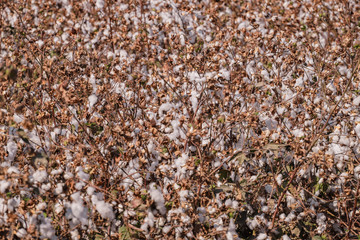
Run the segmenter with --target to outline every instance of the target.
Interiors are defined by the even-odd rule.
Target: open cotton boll
[[[83,225],[88,225],[88,208],[84,207],[83,205],[83,201],[81,197],[80,192],[77,192],[73,194],[72,193],[71,198],[74,201],[70,204],[70,208],[67,209],[66,216],[67,219],[72,219],[75,224],[81,223]]]
[[[170,110],[173,106],[173,104],[169,103],[165,103],[163,104],[159,107],[159,108],[158,112],[161,118],[165,113],[163,112],[166,112]]]
[[[44,210],[47,206],[48,205],[44,202],[39,203],[36,207],[36,210],[39,211]]]
[[[46,170],[38,170],[32,175],[34,176],[32,176],[35,181],[41,183],[45,181],[46,181],[48,175],[47,174]]]
[[[151,227],[151,228],[154,227],[155,218],[152,212],[153,211],[148,211],[148,214],[140,228],[146,232],[148,232],[148,228]]]
[[[97,9],[103,9],[105,5],[105,4],[104,0],[97,0],[96,3],[96,5],[95,5]]]
[[[55,231],[52,225],[51,224],[51,220],[50,218],[46,218],[42,215],[39,215],[41,220],[41,223],[39,228],[40,232],[41,239],[42,238],[47,238],[53,240],[53,239],[57,239],[55,235]]]
[[[95,204],[96,209],[100,214],[102,218],[112,220],[115,218],[115,214],[114,214],[112,206],[104,201],[97,201]]]
[[[321,213],[318,213],[316,217],[317,217],[316,222],[318,226],[318,228],[316,229],[319,234],[323,233],[326,229],[326,218],[325,214]]]
[[[238,239],[238,236],[236,232],[236,227],[234,223],[234,219],[232,218],[231,218],[229,224],[228,230],[226,234],[226,236],[227,240],[231,240]]]
[[[7,153],[8,151],[8,155],[9,156],[5,157],[5,160],[9,161],[13,161],[15,158],[17,151],[17,146],[16,142],[13,141],[13,137],[10,137],[7,142],[6,149]]]
[[[355,128],[354,129],[356,133],[356,134],[360,139],[360,124],[357,124]]]
[[[11,185],[10,182],[9,182],[5,180],[1,180],[0,183],[0,191],[1,193],[5,193],[6,189]]]
[[[353,105],[356,106],[360,105],[360,96],[356,97],[353,101]]]
[[[79,178],[79,179],[83,180],[88,181],[90,177],[89,174],[88,174],[84,172],[82,167],[77,167],[76,170],[77,170],[77,174]]]
[[[359,164],[356,168],[355,166],[354,173],[356,179],[360,179],[360,166]]]
[[[259,240],[264,240],[268,238],[267,234],[265,233],[260,233],[256,239]]]
[[[288,216],[286,217],[284,221],[288,223],[290,223],[294,218],[295,220],[296,216],[294,212],[292,212],[294,211],[290,212]]]
[[[96,103],[98,99],[99,98],[95,95],[97,94],[92,94],[88,97],[89,103],[89,109],[93,109],[92,108]]]
[[[155,183],[151,183],[150,186],[149,192],[150,192],[151,199],[155,202],[156,206],[156,207],[163,216],[166,213],[165,202],[165,201],[161,191],[158,189]]]
[[[282,240],[291,240],[289,236],[287,235],[283,235],[282,238]]]
[[[63,206],[59,203],[56,203],[54,207],[54,210],[56,214],[60,214],[63,210]]]
[[[176,159],[175,160],[174,162],[176,167],[179,168],[180,168],[185,165],[188,159],[188,155],[184,153],[181,155],[182,156]]]
[[[104,202],[106,201],[100,200],[99,201],[99,197],[101,200],[103,197],[103,195],[98,193],[99,194],[93,194],[91,198],[92,203],[94,204],[97,211],[98,211],[102,218],[112,220],[115,218],[115,215],[112,208],[111,204]]]
[[[9,199],[7,205],[10,212],[14,211],[16,207],[17,208],[20,204],[20,198],[21,197],[17,196],[16,197]]]
[[[28,235],[27,231],[23,228],[21,228],[14,234],[21,239],[27,238],[25,237]]]
[[[54,188],[54,193],[55,195],[59,195],[59,194],[63,193],[63,189],[64,183],[58,183],[56,186],[55,190]]]
[[[64,178],[67,180],[73,178],[74,176],[72,173],[67,171],[66,173],[65,171]]]
[[[10,174],[14,173],[19,174],[20,173],[17,167],[12,166],[7,169],[7,173]]]
[[[190,100],[191,102],[193,111],[195,112],[198,106],[198,99],[200,95],[197,91],[192,91],[191,94]]]

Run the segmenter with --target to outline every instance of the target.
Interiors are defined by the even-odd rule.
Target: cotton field
[[[82,0],[17,0],[0,2],[0,239],[226,239],[230,240],[243,239],[356,239],[360,238],[360,17],[360,4],[356,1],[296,1],[136,0]]]

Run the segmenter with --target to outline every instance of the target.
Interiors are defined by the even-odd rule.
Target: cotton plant
[[[246,1],[240,4],[209,1],[191,1],[183,2],[154,0],[134,5],[127,2],[85,1],[54,1],[41,2],[5,4],[1,14],[0,83],[0,173],[0,224],[9,239],[14,234],[19,238],[112,238],[239,239],[251,237],[258,239],[282,239],[327,237],[354,238],[359,227],[356,221],[358,214],[355,203],[359,195],[358,141],[360,134],[358,76],[359,62],[359,28],[356,16],[357,2],[314,3],[287,1],[260,4]],[[288,19],[295,19],[294,24],[288,25]],[[345,12],[354,12],[354,16],[348,17]]]

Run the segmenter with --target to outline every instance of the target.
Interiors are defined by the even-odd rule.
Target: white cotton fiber
[[[59,195],[59,194],[63,193],[63,187],[64,183],[58,183],[56,186],[55,190],[54,188],[54,193],[55,195]]]
[[[234,219],[232,218],[231,217],[229,224],[228,230],[226,236],[227,240],[231,240],[239,238],[238,237],[238,236],[236,232],[236,227],[234,223]]]
[[[6,157],[4,158],[9,161],[13,161],[15,158],[17,151],[17,145],[15,141],[14,143],[12,136],[8,141],[6,147],[6,151],[8,152],[8,156]]]
[[[24,228],[20,228],[16,233],[15,235],[21,239],[24,239],[27,235],[28,234],[26,230]]]
[[[283,235],[282,238],[282,240],[291,240],[289,236],[287,235]]]
[[[165,113],[163,112],[166,112],[170,110],[173,106],[171,103],[166,103],[162,104],[159,108],[158,112],[161,118]]]
[[[17,167],[12,166],[7,169],[7,173],[10,174],[14,173],[19,174],[20,173]]]
[[[9,199],[7,205],[10,212],[14,211],[16,207],[17,208],[20,204],[20,198],[21,197],[17,196],[16,197]]]
[[[39,203],[36,207],[36,210],[39,211],[44,210],[47,206],[48,205],[44,202]]]
[[[0,191],[1,193],[5,193],[6,189],[10,186],[10,182],[9,182],[5,180],[1,180],[0,183]]]
[[[360,103],[360,96],[356,97],[353,101],[353,105],[358,106]]]
[[[44,170],[37,170],[33,175],[34,180],[37,182],[41,183],[45,181],[46,181],[47,177],[47,172]]]
[[[176,159],[175,160],[174,162],[176,167],[179,168],[180,168],[185,165],[188,159],[188,158],[187,154],[184,153],[181,155],[182,156]]]
[[[256,239],[259,240],[263,240],[267,239],[267,234],[265,233],[260,233]]]
[[[158,188],[155,183],[151,183],[150,186],[150,190],[149,190],[151,198],[155,203],[157,208],[161,214],[165,214],[166,213],[165,202],[164,198],[161,191]]]
[[[192,104],[192,108],[194,112],[195,113],[198,106],[198,98],[200,95],[198,92],[194,91],[192,91],[191,94],[190,100]]]
[[[83,201],[81,197],[80,192],[77,192],[73,194],[72,193],[71,198],[74,201],[70,204],[70,208],[67,209],[67,211],[66,215],[68,219],[73,219],[77,220],[83,224],[81,225],[88,225],[88,208],[84,207],[83,205]]]
[[[98,198],[96,195],[92,195],[92,197],[91,199],[97,210],[101,216],[103,218],[107,219],[112,220],[115,218],[115,214],[114,214],[112,206],[108,203],[102,200],[98,200]]]
[[[96,103],[98,98],[97,98],[96,94],[92,94],[88,97],[89,103],[89,108],[91,109]]]
[[[355,130],[357,136],[360,138],[360,124],[357,124],[354,130]]]
[[[96,3],[96,8],[99,9],[103,9],[105,5],[105,4],[104,0],[97,0]]]
[[[52,225],[51,224],[51,219],[49,218],[44,218],[41,223],[40,226],[40,234],[41,238],[56,239],[55,232],[55,231]]]
[[[63,210],[63,206],[61,204],[57,203],[56,203],[54,207],[54,210],[56,214],[60,214]]]

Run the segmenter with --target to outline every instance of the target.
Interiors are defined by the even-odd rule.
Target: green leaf
[[[167,209],[171,209],[174,203],[171,201],[168,202],[167,203],[166,201],[165,206]]]
[[[317,235],[317,236],[312,237],[312,240],[323,240],[323,238],[322,237]]]
[[[123,240],[131,240],[131,235],[129,229],[125,226],[123,226],[119,228],[120,239]]]

